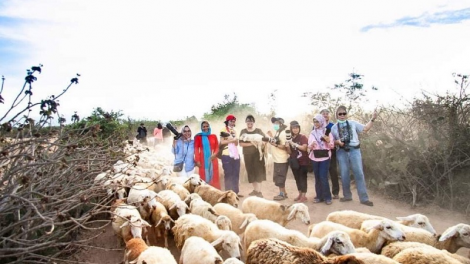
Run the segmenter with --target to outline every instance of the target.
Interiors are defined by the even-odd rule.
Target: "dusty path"
[[[370,199],[374,202],[374,206],[370,207],[360,204],[358,200],[356,190],[353,190],[353,197],[354,201],[343,203],[333,199],[333,205],[319,204],[313,204],[312,202],[314,195],[313,174],[309,173],[308,185],[308,196],[309,200],[306,204],[308,205],[312,223],[323,221],[330,212],[341,210],[352,210],[393,218],[397,216],[405,216],[417,213],[421,213],[427,215],[438,233],[442,233],[446,228],[459,223],[469,223],[469,219],[462,214],[456,213],[446,210],[433,207],[418,208],[412,209],[409,205],[384,198],[380,193],[370,193]],[[120,263],[123,256],[123,250],[105,250],[93,248],[89,248],[80,253],[75,260],[87,263],[112,264]],[[116,249],[117,241],[110,226],[105,231],[99,238],[95,240],[89,245],[111,249]],[[295,184],[292,174],[289,173],[286,185],[288,192],[289,198],[281,203],[285,204],[291,204],[298,193]],[[265,198],[270,199],[277,194],[277,190],[268,175],[268,181],[263,183],[262,191]],[[298,230],[306,234],[308,227],[299,221],[295,221],[288,224],[287,227]],[[241,186],[241,194],[247,195],[252,189],[251,185],[244,182]],[[178,261],[179,253],[171,242],[170,249]],[[458,253],[465,256],[468,256],[468,249],[460,249]]]

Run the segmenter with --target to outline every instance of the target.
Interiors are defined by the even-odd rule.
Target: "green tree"
[[[256,114],[256,110],[253,105],[247,104],[241,104],[238,100],[237,96],[234,92],[233,96],[227,95],[229,94],[224,95],[224,100],[220,103],[213,105],[209,113],[204,113],[203,118],[210,121],[213,120],[219,120],[225,118],[226,115],[231,114],[238,115],[242,115],[248,113]]]

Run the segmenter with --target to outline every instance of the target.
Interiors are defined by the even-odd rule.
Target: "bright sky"
[[[423,90],[438,91],[454,90],[452,72],[470,74],[470,46],[467,39],[470,29],[470,2],[437,0],[419,1],[346,0],[342,1],[242,1],[213,0],[199,1],[179,1],[61,0],[29,1],[1,0],[0,5],[0,74],[6,77],[4,92],[5,104],[0,106],[2,114],[9,107],[23,84],[27,68],[43,63],[43,72],[33,86],[34,102],[53,94],[59,94],[77,73],[81,74],[79,84],[66,93],[60,101],[60,111],[69,120],[75,110],[83,117],[99,106],[106,110],[120,111],[134,119],[164,120],[179,119],[194,115],[199,118],[214,104],[222,102],[224,94],[237,93],[240,103],[254,103],[261,112],[269,112],[269,94],[277,89],[277,114],[284,117],[312,110],[301,93],[321,91],[346,79],[348,74],[354,71],[365,76],[364,86],[377,86],[380,91],[369,94],[371,102],[384,104],[411,99]]]

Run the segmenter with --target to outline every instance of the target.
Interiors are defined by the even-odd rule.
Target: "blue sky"
[[[169,120],[195,115],[199,117],[210,110],[210,106],[223,100],[223,95],[236,93],[242,103],[254,103],[261,112],[269,112],[269,93],[277,91],[277,113],[285,118],[314,110],[300,95],[305,92],[327,91],[327,87],[345,80],[352,71],[365,75],[365,86],[379,86],[379,92],[369,94],[370,102],[384,104],[410,100],[424,90],[440,92],[453,89],[452,72],[470,73],[470,47],[464,38],[470,31],[470,3],[466,1],[380,1],[330,1],[321,4],[315,1],[149,1],[115,1],[51,0],[43,1],[21,0],[3,0],[0,4],[0,75],[5,75],[4,103],[0,108],[6,109],[23,83],[25,70],[33,65],[44,64],[43,72],[34,85],[34,94],[37,100],[59,93],[78,72],[82,75],[79,85],[71,89],[60,101],[60,110],[68,119],[76,110],[82,117],[90,114],[93,108],[100,106],[107,110],[121,111],[132,118]]]

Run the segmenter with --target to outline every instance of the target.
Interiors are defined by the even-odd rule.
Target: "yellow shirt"
[[[281,149],[277,147],[271,145],[271,153],[273,158],[273,162],[276,163],[287,163],[288,161],[289,155],[285,149]],[[279,137],[280,143],[277,145],[285,145],[286,141],[286,134],[284,129],[279,135]]]
[[[227,155],[228,157],[229,153],[228,147],[227,143],[226,145],[220,145],[220,141],[219,144],[220,149],[222,147],[224,148],[222,152],[222,155]],[[220,132],[230,133],[231,132],[227,132],[227,130],[225,126],[224,128],[222,128]],[[233,127],[231,130],[233,135],[236,135],[236,131]]]

